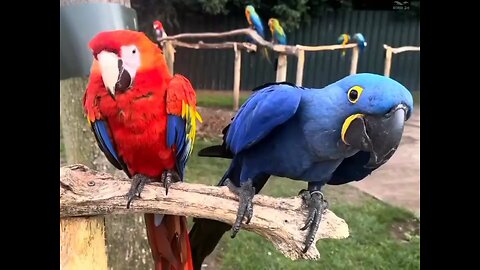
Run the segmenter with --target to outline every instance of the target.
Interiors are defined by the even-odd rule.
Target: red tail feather
[[[159,226],[155,226],[155,214],[145,214],[145,221],[147,230],[147,234],[155,264],[155,270],[193,270],[193,265],[186,218],[187,217],[179,216],[164,215]]]

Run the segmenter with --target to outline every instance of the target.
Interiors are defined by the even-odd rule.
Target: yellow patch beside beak
[[[352,121],[358,118],[361,118],[365,116],[362,114],[355,114],[350,116],[344,121],[341,132],[341,138],[344,143],[348,145],[348,144],[345,140],[345,136],[346,132],[348,129]]]

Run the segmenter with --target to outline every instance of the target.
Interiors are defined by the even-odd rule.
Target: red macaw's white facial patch
[[[108,91],[109,91],[113,97],[117,91],[125,91],[132,85],[137,71],[141,64],[140,52],[135,45],[127,45],[121,47],[119,55],[108,51],[103,51],[99,53],[97,57],[102,75],[103,82]]]

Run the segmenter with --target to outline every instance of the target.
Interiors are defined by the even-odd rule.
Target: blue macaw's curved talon
[[[304,204],[309,210],[307,219],[305,225],[299,230],[304,230],[309,229],[305,242],[305,247],[301,252],[306,253],[312,244],[314,240],[320,224],[322,216],[328,207],[328,202],[324,198],[324,196],[322,192],[318,190],[308,191],[303,189],[301,196],[304,202]]]
[[[129,209],[132,201],[136,198],[139,198],[142,191],[143,191],[144,187],[146,184],[151,182],[151,179],[144,175],[140,174],[137,174],[132,177],[132,181],[130,189],[128,193],[127,194],[127,209]]]
[[[240,187],[236,187],[228,178],[225,182],[230,191],[237,195],[239,198],[239,208],[238,208],[236,220],[232,227],[232,233],[231,238],[235,238],[236,235],[239,231],[241,227],[242,222],[246,217],[246,224],[249,224],[253,216],[253,207],[252,200],[255,194],[255,188],[253,187],[253,183],[252,179],[249,179],[245,182],[241,183]]]

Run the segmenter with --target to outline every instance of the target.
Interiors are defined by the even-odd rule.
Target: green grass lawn
[[[233,92],[229,90],[220,91],[206,90],[197,90],[197,102],[198,106],[205,107],[211,107],[231,109],[233,106]],[[240,91],[240,105],[244,103],[247,98],[251,95],[252,91]],[[412,91],[412,93],[415,105],[420,105],[420,91]]]
[[[342,240],[320,240],[317,245],[322,257],[319,261],[292,261],[276,251],[271,243],[255,234],[247,231],[241,231],[235,239],[230,239],[228,233],[224,236],[219,246],[220,251],[215,252],[215,269],[382,269],[419,269],[420,265],[419,231],[411,231],[407,228],[413,224],[418,227],[419,220],[412,214],[405,210],[390,206],[367,195],[350,186],[341,187],[327,187],[324,193],[330,204],[330,209],[349,224],[350,232],[350,238]],[[227,168],[228,160],[196,157],[198,150],[215,142],[202,140],[197,141],[194,152],[188,164],[186,172],[186,181],[207,184],[216,184]],[[281,196],[295,196],[301,188],[305,188],[305,183],[274,177],[267,184],[262,193],[276,197]],[[397,232],[401,227],[405,232]],[[208,263],[214,263],[210,259]]]
[[[209,90],[197,90],[197,102],[198,106],[205,107],[213,107],[231,109],[233,106],[233,92],[230,90],[219,91]],[[244,103],[247,98],[249,97],[252,92],[250,91],[240,91],[240,105]]]

